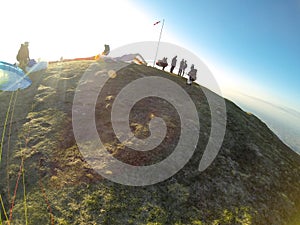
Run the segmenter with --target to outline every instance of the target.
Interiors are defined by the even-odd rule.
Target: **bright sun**
[[[1,25],[1,30],[6,32],[6,36],[2,34],[0,46],[2,61],[4,56],[9,62],[13,63],[20,44],[26,41],[30,41],[30,54],[31,58],[41,58],[45,60],[56,60],[62,57],[66,58],[71,57],[83,57],[95,55],[103,51],[105,43],[114,48],[133,42],[153,40],[157,40],[159,29],[153,26],[154,19],[150,17],[140,10],[131,2],[127,0],[101,1],[97,0],[79,1],[64,1],[56,0],[39,2],[32,0],[23,1],[21,0],[7,0],[1,3],[1,8],[13,9],[14,13],[10,10],[3,10],[0,15],[1,21],[10,21]]]

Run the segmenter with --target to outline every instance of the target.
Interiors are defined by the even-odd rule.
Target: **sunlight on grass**
[[[234,212],[227,209],[226,208],[223,212],[220,219],[217,219],[213,221],[213,225],[226,224],[236,224],[247,225],[251,225],[252,223],[252,217],[250,214],[249,209],[245,207],[240,207],[242,208],[235,208]]]
[[[0,71],[0,89],[2,85],[8,82],[9,78],[8,80],[8,74],[1,70]]]
[[[248,182],[251,173],[237,168],[236,160],[221,157],[220,162],[225,165],[230,161],[230,169],[221,170],[225,167],[218,167],[215,172],[226,175],[226,179],[208,171],[205,177],[194,172],[194,167],[199,161],[193,160],[175,176],[158,184],[142,187],[133,187],[120,185],[109,181],[90,168],[98,163],[94,150],[86,150],[86,157],[92,159],[90,164],[86,163],[73,136],[71,113],[70,109],[78,81],[87,66],[81,62],[61,64],[65,67],[50,64],[51,69],[44,74],[33,75],[33,86],[36,93],[28,98],[29,91],[20,92],[20,99],[16,105],[16,115],[23,120],[12,119],[14,105],[9,92],[4,94],[2,116],[2,132],[0,138],[0,153],[3,146],[3,156],[10,152],[9,157],[0,157],[1,176],[5,177],[5,167],[7,167],[8,185],[15,188],[5,188],[5,178],[1,187],[4,191],[0,193],[0,225],[9,224],[21,225],[42,224],[58,224],[62,225],[73,224],[83,225],[88,224],[130,224],[153,225],[173,224],[180,225],[188,224],[193,225],[250,225],[268,219],[272,220],[272,212],[266,215],[260,215],[259,204],[265,200],[261,195],[238,186],[240,184],[254,185]],[[105,148],[113,156],[117,156],[128,161],[126,147],[131,141],[120,143],[114,138],[110,138],[111,133],[105,129],[111,125],[107,117],[109,110],[104,110],[103,114],[99,111],[99,124],[103,125]],[[121,76],[116,76],[112,70],[110,75],[115,77],[114,81],[122,77],[127,83],[133,75],[132,71],[141,69],[146,74],[153,75],[153,69],[131,65],[128,70],[124,70]],[[132,119],[130,126],[134,134],[145,138],[149,133],[149,128],[147,123]],[[103,102],[99,101],[96,109],[110,108],[117,94],[108,89],[103,95]],[[204,119],[210,114],[209,106],[202,103],[199,99],[199,111]],[[282,190],[278,196],[289,205],[294,203],[289,193]],[[172,117],[164,116],[163,119],[173,132],[178,125]],[[144,114],[147,121],[161,115],[158,110],[151,109]],[[237,192],[228,191],[223,195],[227,182],[236,182]],[[107,169],[107,174],[113,174],[109,169],[110,160],[106,160],[95,168]],[[86,148],[93,146],[96,140],[88,140],[82,144]],[[204,132],[209,132],[209,121],[202,123]],[[257,206],[247,201],[257,194]],[[286,224],[298,224],[300,218],[296,217]],[[144,159],[137,156],[130,162],[137,163]],[[188,90],[198,98],[197,88]],[[241,193],[245,197],[245,201],[235,200]],[[4,189],[15,190],[13,198]],[[263,184],[263,178],[257,178],[256,183]],[[150,157],[145,157],[145,162],[152,162]],[[229,179],[233,170],[235,180]],[[288,214],[287,209],[282,205],[283,212]],[[226,154],[236,155],[227,149]],[[159,159],[160,155],[155,155],[154,160]],[[213,182],[213,178],[219,178],[218,182]],[[141,116],[133,113],[132,118]],[[9,145],[10,133],[13,137]],[[171,132],[170,139],[176,136]],[[160,104],[160,110],[166,105]],[[117,176],[121,171],[114,172]],[[15,185],[19,180],[21,185]],[[238,145],[234,147],[244,147]]]

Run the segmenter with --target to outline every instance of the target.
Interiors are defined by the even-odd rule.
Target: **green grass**
[[[81,62],[62,63],[63,69],[55,65],[50,65],[50,69],[44,74],[39,74],[35,77],[40,83],[31,99],[25,98],[26,90],[22,92],[21,104],[32,106],[23,118],[17,118],[23,121],[12,135],[19,137],[18,146],[14,145],[8,167],[10,175],[10,182],[14,184],[20,170],[20,186],[16,193],[15,205],[13,209],[13,225],[55,224],[66,225],[106,224],[177,225],[211,225],[215,224],[230,225],[234,224],[245,225],[255,224],[257,214],[251,201],[239,202],[238,198],[242,196],[249,200],[248,192],[242,187],[249,184],[248,176],[241,176],[247,173],[239,168],[237,163],[222,152],[220,158],[205,173],[199,174],[197,168],[205,142],[205,137],[201,139],[195,155],[185,167],[172,178],[158,184],[144,187],[129,187],[113,183],[103,178],[91,169],[89,165],[84,161],[72,134],[72,126],[71,109],[74,91],[80,77],[88,64]],[[131,65],[128,69],[121,70],[121,75],[125,83],[134,76],[133,71],[138,71],[142,74],[149,75],[168,76],[175,82],[186,88],[185,79],[159,71],[155,69],[142,66]],[[194,98],[202,120],[201,126],[202,132],[209,132],[209,123],[207,119],[210,113],[209,108],[199,90],[199,85],[187,87],[187,92]],[[2,225],[9,221],[9,216],[6,212],[11,200],[4,193],[0,199],[2,211]],[[239,137],[239,133],[243,133],[241,121],[248,120],[249,116],[239,119],[241,113],[239,109],[234,117],[239,125],[233,125],[237,132],[230,134]],[[7,133],[8,119],[13,114],[11,109],[1,114],[5,124],[3,132]],[[232,187],[239,187],[233,195],[229,193]],[[102,113],[99,121],[106,121],[106,116]],[[2,134],[1,142],[3,147],[6,135]],[[231,148],[229,154],[233,157],[235,148]],[[226,140],[235,146],[238,141],[233,143],[232,139]],[[114,93],[104,93],[105,97]],[[244,149],[242,144],[236,148]],[[255,197],[261,197],[258,192]],[[10,104],[7,96],[8,108]],[[103,106],[99,105],[98,110]]]

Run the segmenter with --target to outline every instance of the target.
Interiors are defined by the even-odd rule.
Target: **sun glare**
[[[24,1],[20,0],[8,0],[2,3],[2,8],[8,9],[13,8],[14,13],[12,15],[11,10],[2,10],[0,17],[1,21],[6,21],[9,17],[9,22],[3,24],[1,29],[6,31],[6,35],[2,36],[0,46],[4,56],[8,61],[13,63],[20,44],[26,41],[30,41],[30,56],[33,58],[40,58],[44,60],[57,60],[61,57],[65,58],[72,57],[85,57],[98,54],[103,51],[104,44],[108,44],[114,48],[130,43],[140,41],[157,40],[159,32],[159,27],[153,27],[154,19],[143,12],[132,2],[125,0],[103,1],[94,0],[84,1],[58,1],[58,0],[38,2],[33,0]],[[173,40],[166,32],[163,36]],[[25,23],[22,18],[26,18]]]
[[[58,60],[62,57],[67,58],[87,57],[96,55],[100,53],[104,50],[104,44],[109,44],[112,50],[121,46],[136,42],[149,41],[158,41],[161,25],[153,26],[153,23],[164,18],[157,18],[156,15],[148,14],[146,10],[132,1],[128,0],[98,1],[100,0],[74,1],[64,1],[56,0],[39,2],[32,0],[6,0],[1,3],[2,10],[0,16],[0,21],[8,21],[1,24],[2,35],[0,44],[1,54],[0,60],[12,63],[16,63],[16,55],[21,43],[29,40],[30,57],[47,61]],[[219,85],[224,96],[229,98],[235,89],[247,93],[253,93],[253,95],[270,99],[271,96],[265,96],[267,92],[259,85],[250,80],[246,80],[243,78],[252,76],[240,71],[233,71],[220,63],[212,57],[209,56],[209,52],[204,49],[194,53],[206,63],[208,67],[212,72]],[[180,37],[173,34],[169,26],[169,21],[166,20],[162,37],[162,41],[176,44],[188,49],[195,50],[195,46],[191,46]]]

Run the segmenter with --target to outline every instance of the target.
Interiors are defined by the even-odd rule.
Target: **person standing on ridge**
[[[177,56],[173,57],[172,59],[170,72],[173,73],[173,71],[176,65],[177,61]]]
[[[193,70],[194,68],[194,64],[192,64],[190,69]]]
[[[105,43],[104,48],[105,48],[103,52],[102,51],[102,55],[106,55],[105,56],[109,54],[110,52],[110,46],[106,44]]]
[[[160,66],[160,68],[161,66],[163,71],[167,65],[168,67],[167,58],[168,57],[163,57],[163,59],[162,60],[158,60],[156,63],[156,65]]]
[[[27,42],[26,41],[23,45],[22,43],[18,52],[17,57],[16,57],[19,63],[19,67],[24,71],[26,70],[26,67],[30,59],[29,55],[29,51],[28,47],[29,43]]]
[[[168,64],[167,61],[167,57],[164,57],[162,61],[163,65],[162,64],[162,69],[163,71]]]
[[[185,60],[184,63],[182,74],[182,76],[184,76],[185,70],[187,67],[187,60]]]
[[[180,63],[180,65],[178,75],[180,75],[181,77],[182,73],[184,66],[184,59],[182,59]]]
[[[193,64],[192,63],[191,69],[188,73],[189,78],[187,79],[187,83],[188,85],[192,85],[193,81],[195,81],[197,78],[197,69],[195,69]]]

